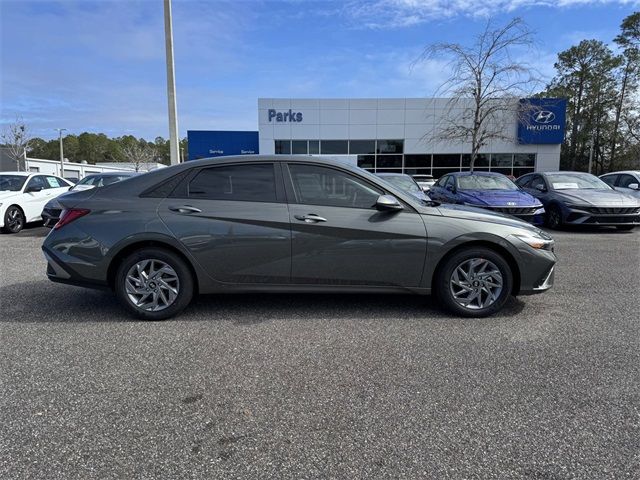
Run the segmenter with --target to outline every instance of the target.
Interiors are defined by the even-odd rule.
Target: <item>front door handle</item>
[[[175,212],[184,214],[201,213],[202,211],[198,208],[187,205],[184,205],[180,206],[170,206],[169,208],[170,210]]]
[[[313,223],[324,222],[328,221],[326,219],[315,214],[308,214],[306,215],[295,215],[295,218],[299,220],[303,221],[307,223]]]

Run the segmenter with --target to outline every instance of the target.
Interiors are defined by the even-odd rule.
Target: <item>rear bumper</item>
[[[88,279],[82,276],[67,263],[60,260],[58,256],[45,246],[42,246],[43,253],[47,261],[47,268],[46,272],[48,279],[54,282],[89,288],[100,289],[108,289],[107,283]]]

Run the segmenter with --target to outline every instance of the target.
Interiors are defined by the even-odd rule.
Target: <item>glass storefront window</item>
[[[319,154],[319,140],[310,140],[308,141],[309,147],[309,154],[313,155],[314,154]]]
[[[405,168],[410,167],[423,168],[431,166],[431,155],[429,154],[424,155],[416,154],[405,154]]]
[[[491,172],[500,173],[508,176],[512,175],[512,171],[511,167],[493,167],[492,165],[491,170]]]
[[[493,171],[493,167],[512,167],[513,154],[491,154],[491,166]]]
[[[402,169],[394,168],[376,168],[375,172],[378,173],[402,173]]]
[[[478,154],[475,163],[474,167],[489,167],[489,155],[485,154]],[[471,154],[463,154],[462,157],[462,164],[463,168],[470,166],[470,162]]]
[[[535,167],[536,154],[514,154],[514,167]]]
[[[403,140],[377,140],[377,145],[376,152],[382,154],[403,153]]]
[[[324,155],[327,154],[348,154],[348,140],[321,140],[320,153]]]
[[[351,140],[349,143],[349,154],[375,154],[375,140]]]
[[[295,154],[304,154],[306,155],[308,153],[307,148],[307,141],[305,140],[293,140],[292,143],[292,153]]]
[[[514,167],[513,170],[513,175],[517,178],[526,174],[534,172],[534,168],[533,168]]]
[[[410,175],[431,175],[432,173],[431,168],[405,168],[403,173]]]
[[[375,165],[375,156],[373,155],[358,155],[357,162],[358,167],[364,168],[367,169],[374,169]]]
[[[433,168],[448,167],[460,167],[460,154],[433,154]]]
[[[383,168],[402,168],[402,155],[376,155],[376,169]]]
[[[432,170],[432,174],[435,180],[449,173],[458,172],[460,171],[460,168],[433,168]]]
[[[278,154],[290,154],[291,152],[291,141],[289,140],[275,140],[275,153]]]

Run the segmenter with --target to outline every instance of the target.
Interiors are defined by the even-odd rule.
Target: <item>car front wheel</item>
[[[545,222],[548,227],[554,229],[560,228],[562,225],[562,217],[560,209],[557,206],[553,205],[546,209]]]
[[[26,223],[25,220],[24,214],[20,208],[15,205],[11,205],[13,206],[8,207],[5,213],[4,220],[4,226],[2,230],[7,233],[17,233],[21,231]]]
[[[484,317],[494,314],[502,308],[511,294],[513,285],[513,274],[508,264],[502,256],[491,249],[479,247],[460,251],[448,258],[440,271],[436,286],[436,292],[441,302],[455,314],[466,317]]]
[[[190,302],[193,296],[194,288],[194,281],[190,270],[182,258],[170,251],[156,248],[146,248],[137,251],[128,256],[120,265],[116,274],[115,285],[116,294],[127,309],[136,316],[144,320],[163,320],[171,317],[182,311]]]

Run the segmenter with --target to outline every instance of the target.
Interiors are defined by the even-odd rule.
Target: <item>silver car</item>
[[[634,170],[624,171],[614,172],[602,175],[600,177],[603,181],[615,189],[624,193],[630,194],[640,198],[640,171]]]

